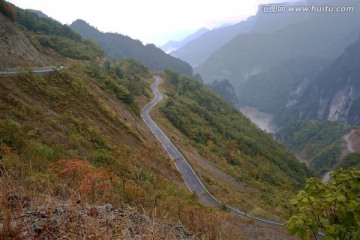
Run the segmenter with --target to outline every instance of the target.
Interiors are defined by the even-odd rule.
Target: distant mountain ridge
[[[143,45],[139,40],[135,40],[127,36],[116,33],[104,33],[91,26],[83,20],[78,19],[71,24],[70,27],[77,32],[84,38],[95,40],[104,50],[107,57],[114,60],[119,60],[125,58],[131,58],[144,63],[149,66],[152,71],[161,71],[167,68],[172,68],[183,74],[192,76],[192,67],[187,63],[181,60],[171,56],[165,53],[154,45],[153,44]]]
[[[241,22],[214,29],[191,41],[184,46],[171,53],[172,55],[190,63],[193,66],[200,65],[218,49],[230,41],[239,34],[244,33],[268,33],[273,32],[285,26],[302,21],[308,17],[308,13],[299,13],[295,15],[291,13],[274,14],[270,14],[263,11],[262,6],[259,6],[257,14]]]
[[[338,50],[332,53],[328,51],[326,55],[329,58],[336,58],[341,51],[347,47],[349,43],[355,42],[357,37],[349,34],[359,28],[360,11],[356,11],[352,13],[330,14],[314,13],[304,21],[285,27],[273,33],[248,33],[240,34],[232,40],[213,53],[205,62],[195,69],[196,72],[200,73],[205,82],[210,82],[216,79],[228,79],[235,88],[239,87],[241,83],[247,81],[249,77],[265,70],[288,58],[305,55],[312,56],[324,49],[328,49],[337,42]],[[356,10],[360,7],[359,2],[350,1],[353,2]],[[351,36],[351,40],[344,41],[345,36]]]
[[[177,57],[189,63],[193,66],[198,65],[211,55],[211,53],[230,40],[238,34],[244,32],[248,32],[252,24],[251,18],[247,21],[244,21],[235,25],[229,26],[223,28],[215,29],[206,33],[199,37],[189,42],[184,46],[170,53],[172,56]]]
[[[198,30],[195,33],[191,34],[184,39],[179,41],[174,41],[172,40],[167,42],[167,43],[160,47],[164,52],[169,53],[176,50],[191,41],[201,36],[205,33],[209,31],[210,30],[206,28],[202,28]]]
[[[240,106],[244,107],[249,106],[257,109],[263,112],[270,113],[275,115],[274,122],[279,126],[283,126],[292,121],[297,120],[313,120],[311,119],[324,120],[348,124],[360,124],[360,103],[360,61],[359,57],[360,53],[360,39],[346,48],[342,54],[334,60],[316,57],[302,56],[304,57],[289,58],[278,64],[264,71],[249,77],[249,79],[240,85],[237,90]]]
[[[250,18],[246,21],[229,27],[233,28],[247,25],[247,29],[241,29],[244,31],[212,53],[206,61],[195,68],[195,72],[201,75],[204,82],[226,99],[231,95],[226,89],[235,88],[240,107],[250,107],[274,115],[274,120],[281,126],[289,121],[300,119],[309,119],[326,120],[343,123],[358,124],[360,114],[356,111],[358,107],[358,76],[355,70],[357,66],[356,45],[360,31],[360,2],[356,0],[324,0],[320,1],[312,0],[304,0],[304,1],[292,2],[290,6],[321,6],[325,4],[332,6],[352,6],[355,11],[344,13],[328,13],[316,12],[295,14],[289,11],[283,14],[271,14],[263,12],[261,5],[256,16]],[[192,45],[194,56],[203,50],[201,47],[197,48],[206,37],[213,36],[212,43],[217,41],[215,31],[210,31],[179,49],[177,53]],[[225,32],[230,30],[226,27],[216,30]],[[229,88],[224,88],[224,84],[225,79]],[[354,53],[349,52],[348,48],[353,49]],[[289,8],[289,3],[283,3]],[[338,79],[334,79],[336,75]]]

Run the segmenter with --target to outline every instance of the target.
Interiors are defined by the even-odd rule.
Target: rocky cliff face
[[[224,79],[225,80],[216,80],[210,84],[207,85],[207,88],[208,87],[220,95],[229,103],[234,105],[238,104],[238,100],[235,89],[234,88],[230,83],[228,80]]]
[[[324,69],[310,83],[306,78],[293,93],[287,104],[288,111],[292,113],[293,117],[300,119],[317,119],[350,124],[360,124],[360,38],[358,41],[347,48],[334,62]]]
[[[20,66],[22,67],[26,66],[30,67],[35,66],[46,66],[49,60],[43,55],[33,46],[25,35],[21,31],[17,29],[13,23],[0,13],[0,68],[15,68]]]
[[[360,89],[355,89],[355,87],[351,85],[346,85],[344,88],[337,91],[331,100],[331,102],[327,110],[327,114],[324,116],[328,118],[327,119],[327,120],[334,121],[346,121],[346,119],[349,113],[351,106],[356,99],[360,97],[359,90]]]

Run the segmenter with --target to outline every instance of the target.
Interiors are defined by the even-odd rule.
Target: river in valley
[[[256,109],[257,108],[250,107],[246,106],[248,107],[237,108],[247,117],[261,129],[269,133],[274,133],[275,131],[275,127],[271,124],[272,118],[273,120],[273,115],[268,113],[262,112]]]

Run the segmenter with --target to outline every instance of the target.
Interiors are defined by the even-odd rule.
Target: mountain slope
[[[235,25],[217,29],[212,30],[193,40],[188,43],[184,46],[170,53],[173,56],[181,59],[189,63],[193,66],[196,66],[201,63],[211,55],[211,53],[230,40],[238,34],[244,32],[248,32],[252,24],[252,19],[248,19],[247,21],[244,21]]]
[[[330,14],[312,13],[309,18],[301,22],[283,28],[273,33],[257,33],[241,34],[236,37],[214,53],[202,64],[196,70],[204,79],[205,82],[210,82],[216,79],[228,79],[235,88],[248,79],[250,76],[265,70],[286,59],[292,57],[307,55],[312,56],[320,51],[329,47],[336,43],[346,44],[346,41],[339,41],[360,27],[360,25],[357,20],[360,18],[360,11],[358,11],[360,4],[358,1],[337,1],[336,4],[344,4],[354,6],[355,11],[348,13],[334,13]],[[335,3],[332,1],[327,1],[330,5]],[[346,49],[347,45],[342,45],[342,49]],[[334,54],[340,53],[337,50]],[[356,41],[355,37],[352,42]],[[332,58],[338,57],[333,55]]]
[[[172,68],[184,74],[192,76],[192,69],[190,65],[165,53],[154,45],[152,43],[145,46],[138,40],[134,40],[129,37],[114,33],[104,33],[91,26],[83,20],[77,20],[71,24],[71,28],[80,34],[85,38],[95,40],[104,50],[107,57],[111,59],[118,60],[125,58],[131,58],[144,63],[150,67],[154,71],[161,71],[167,68]]]
[[[230,41],[239,34],[244,33],[264,33],[273,32],[283,27],[303,20],[307,18],[308,13],[302,13],[294,14],[285,12],[281,14],[269,14],[263,11],[262,7],[260,6],[256,15],[248,18],[248,19],[239,23],[214,29],[204,34],[198,38],[188,43],[170,54],[190,63],[193,66],[197,66],[204,62],[209,56],[222,46]]]
[[[316,57],[298,57],[288,59],[262,72],[249,77],[249,80],[241,84],[237,89],[239,104],[242,108],[248,106],[258,109],[260,111],[273,114],[279,114],[286,110],[286,108],[296,103],[295,98],[302,94],[311,82],[314,77],[318,73],[329,63],[329,60]]]
[[[80,35],[74,32],[69,26],[61,24],[55,20],[48,18],[40,17],[31,10],[24,10],[8,3],[2,5],[3,0],[0,6],[8,6],[13,16],[5,18],[1,14],[1,30],[3,34],[1,34],[1,44],[2,50],[0,54],[3,55],[0,65],[3,67],[17,67],[46,66],[58,64],[63,64],[66,57],[76,60],[86,60],[95,59],[103,57],[103,52],[99,46],[88,40],[82,39]],[[10,18],[13,22],[8,21]]]
[[[275,135],[276,135],[277,140],[283,144],[293,152],[300,158],[307,163],[308,166],[322,174],[334,169],[341,161],[345,156],[348,151],[346,149],[343,145],[343,136],[350,130],[350,126],[345,126],[341,124],[326,121],[312,120],[307,121],[294,121],[279,129]]]
[[[196,165],[195,169],[212,193],[222,201],[245,211],[255,212],[261,215],[256,209],[261,209],[266,216],[278,219],[276,215],[280,216],[285,214],[287,204],[285,199],[292,194],[293,190],[302,186],[304,179],[311,174],[298,160],[279,145],[275,143],[271,136],[261,131],[238,111],[215,94],[193,79],[178,76],[175,72],[166,71],[166,77],[168,81],[164,84],[167,97],[165,103],[160,103],[160,111],[155,118],[164,127],[167,134],[175,143],[180,145],[183,152],[191,164]],[[224,172],[230,182],[239,182],[241,194],[237,192],[231,192],[228,187],[224,187],[224,177],[220,180],[213,180],[219,170]],[[274,212],[271,208],[274,204],[283,210]]]
[[[27,67],[36,66],[45,66],[50,65],[51,61],[45,56],[38,51],[30,42],[21,31],[16,28],[4,15],[0,14],[0,68],[13,68],[21,66],[29,66]]]
[[[139,111],[150,99],[149,79],[151,76],[147,66],[129,59],[116,63],[103,59],[98,46],[83,39],[63,25],[48,19],[38,19],[36,15],[28,11],[17,10],[19,14],[24,14],[22,20],[35,19],[34,23],[20,28],[24,38],[32,38],[30,42],[36,45],[42,53],[53,61],[60,62],[69,66],[53,72],[41,74],[32,73],[30,69],[18,74],[0,75],[0,184],[7,187],[0,187],[0,239],[45,238],[101,238],[146,237],[158,239],[176,239],[175,233],[170,231],[175,228],[184,233],[184,237],[196,238],[257,239],[261,236],[269,236],[275,239],[291,239],[279,229],[273,229],[235,218],[226,212],[205,207],[189,192],[177,170],[145,125],[139,115]],[[51,40],[52,43],[68,43],[66,51],[41,43],[40,39]],[[56,35],[53,31],[62,29],[66,31]],[[160,222],[170,227],[158,227]],[[90,62],[85,57],[95,56]],[[108,217],[116,220],[116,225]],[[86,54],[79,50],[87,50]],[[52,24],[53,28],[46,28]]]
[[[350,46],[331,64],[320,72],[316,78],[312,81],[311,85],[307,88],[302,96],[297,100],[297,104],[289,108],[288,111],[283,114],[279,117],[279,121],[287,121],[291,119],[315,119],[326,120],[350,124],[360,124],[360,66],[360,38],[358,41]]]
[[[211,83],[212,84],[207,84],[206,86],[211,89],[215,92],[224,97],[224,98],[227,102],[236,106],[239,102],[236,92],[232,85],[225,79],[226,80],[219,81],[221,80],[216,80]]]

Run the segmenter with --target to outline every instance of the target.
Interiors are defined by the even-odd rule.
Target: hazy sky
[[[158,45],[164,44],[167,40],[179,38],[184,35],[203,27],[213,28],[226,23],[236,23],[257,12],[257,5],[271,2],[275,2],[278,0],[184,0],[180,1],[162,0],[100,0],[96,1],[88,0],[63,0],[59,1],[45,0],[7,0],[20,8],[40,10],[49,16],[65,24],[70,24],[77,19],[82,19],[101,30],[108,32],[116,32],[127,35],[133,38],[138,39],[145,43],[154,43]]]

